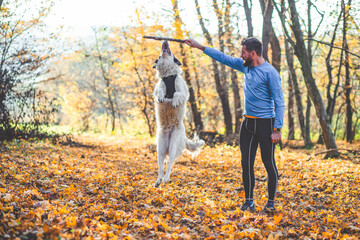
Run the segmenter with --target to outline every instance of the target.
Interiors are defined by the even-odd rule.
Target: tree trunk
[[[291,75],[291,79],[293,84],[295,96],[296,103],[297,107],[298,119],[300,127],[302,139],[304,140],[304,144],[306,147],[306,143],[305,124],[305,118],[303,112],[304,112],[302,103],[301,94],[298,84],[297,77],[294,67],[294,61],[293,56],[294,56],[292,48],[291,49],[287,40],[285,40],[285,47],[286,57],[288,65],[289,70]]]
[[[233,129],[232,122],[232,116],[229,104],[228,91],[228,84],[226,79],[227,77],[226,71],[226,67],[224,64],[220,64],[220,83],[222,94],[224,95],[224,99],[227,103],[226,104],[228,109],[223,109],[225,115],[225,111],[228,116],[229,117],[225,117],[225,122],[227,135],[229,140],[232,138]],[[218,21],[218,39],[221,53],[225,51],[225,47],[224,40],[223,38],[225,34],[224,29],[223,15],[217,4],[217,0],[213,0],[213,5]]]
[[[311,108],[311,99],[309,94],[308,92],[306,105],[305,124],[305,148],[309,149],[313,147],[313,144],[311,138],[310,126]]]
[[[268,54],[268,49],[271,37],[272,27],[271,19],[272,17],[273,8],[272,1],[270,0],[260,0],[260,4],[262,9],[263,19],[263,30],[262,34],[263,52],[263,57],[268,61],[269,61]]]
[[[111,129],[112,133],[115,129],[115,125],[116,113],[114,106],[114,103],[112,97],[112,93],[111,82],[109,77],[104,66],[103,60],[102,57],[99,46],[99,42],[97,36],[97,31],[94,29],[96,43],[96,47],[98,54],[99,63],[103,78],[105,82],[107,96],[107,100],[110,107],[111,119],[111,123],[112,125]]]
[[[201,98],[201,88],[199,75],[198,70],[196,64],[196,63],[193,52],[193,48],[189,48],[191,63],[192,68],[195,76],[196,88],[197,88],[196,97],[194,98],[199,99]],[[187,32],[187,36],[189,40],[191,38],[189,32]]]
[[[236,70],[231,68],[230,72],[231,76],[231,86],[233,94],[234,107],[235,117],[235,136],[238,136],[240,132],[241,122],[242,116],[241,101],[239,85],[238,77],[236,71]],[[232,30],[233,30],[230,25],[230,7],[231,5],[229,0],[226,0],[225,20],[225,24],[226,40],[227,46],[231,55],[233,55],[235,50],[234,43],[233,45],[232,38]]]
[[[312,70],[312,40],[311,42],[312,34],[311,14],[311,0],[307,0],[307,4],[308,6],[307,10],[308,24],[308,32],[307,51],[308,61],[309,61],[311,72]],[[306,115],[306,123],[305,127],[306,141],[305,148],[311,149],[313,146],[311,139],[311,128],[310,124],[311,110],[311,100],[309,95],[307,96]]]
[[[248,29],[248,37],[253,37],[253,33],[252,16],[252,11],[251,13],[252,7],[252,0],[250,0],[250,7],[248,1],[249,0],[243,0],[245,14],[246,16],[247,25]]]
[[[220,74],[217,62],[216,60],[212,59],[212,63],[215,81],[216,87],[216,89],[221,101],[224,119],[226,131],[226,136],[231,136],[233,131],[232,130],[232,124],[231,113],[229,105],[228,94],[228,89],[223,86],[222,87],[221,81]],[[195,0],[196,9],[198,16],[199,22],[205,37],[210,45],[213,46],[212,41],[212,39],[208,31],[205,26],[203,19],[201,15],[200,8],[198,2],[198,0]]]
[[[344,103],[342,104],[341,104],[338,110],[337,118],[335,122],[334,133],[335,137],[337,132],[337,131],[339,123],[339,120],[342,119],[343,112],[342,111],[343,106],[345,106],[345,103]]]
[[[0,69],[0,124],[2,128],[7,129],[7,128],[10,124],[10,115],[8,109],[6,105],[7,94],[11,91],[14,86],[14,84],[12,84],[11,78],[8,74],[8,72],[9,71]],[[1,136],[0,139],[4,139]]]
[[[190,72],[188,61],[184,47],[181,43],[180,45],[180,50],[182,58],[182,61],[185,80],[189,88],[189,100],[191,108],[193,119],[195,126],[196,131],[198,132],[202,131],[204,127],[203,124],[201,114],[199,110],[198,109],[197,102],[195,96],[194,90],[192,86]],[[178,0],[174,0],[172,1],[175,20],[176,23],[179,28],[178,31],[181,31],[180,26],[181,28],[182,22],[179,13],[178,4]],[[182,32],[178,33],[182,35]]]
[[[272,28],[272,29],[270,37],[270,44],[272,51],[272,61],[271,63],[274,68],[279,72],[280,72],[281,68],[281,50],[280,43],[278,39],[275,34],[273,27]]]
[[[270,62],[268,54],[269,42],[271,47],[272,53],[271,63],[275,69],[279,72],[280,72],[281,59],[281,50],[279,41],[275,34],[272,24],[272,15],[273,9],[272,0],[260,0],[261,10],[262,8],[263,20],[263,31],[262,35],[263,51],[263,56],[266,60]]]
[[[341,10],[334,29],[332,39],[330,44],[330,48],[325,60],[327,71],[328,77],[327,92],[326,90],[327,98],[327,104],[326,111],[328,115],[330,125],[332,125],[332,121],[334,112],[334,110],[336,103],[336,99],[338,96],[338,91],[340,83],[340,78],[339,76],[332,95],[331,91],[333,84],[333,77],[332,72],[333,68],[331,65],[331,59],[332,51],[334,47],[334,43],[336,36],[337,29],[341,18],[343,9],[341,7]],[[341,50],[340,58],[339,71],[340,73],[341,71],[343,54],[344,50]],[[320,134],[318,141],[318,143],[323,144],[323,140],[321,135]],[[335,136],[335,131],[334,134]]]
[[[304,76],[305,83],[312,101],[313,101],[316,112],[317,117],[319,121],[321,127],[324,140],[327,149],[337,149],[336,143],[328,118],[324,104],[319,91],[317,87],[314,79],[312,75],[311,65],[309,61],[309,56],[307,56],[307,51],[305,46],[304,39],[299,20],[299,16],[296,9],[295,0],[288,0],[289,6],[291,13],[291,19],[292,23],[291,27],[293,31],[296,40],[295,49],[295,54],[298,58],[300,62],[302,71]],[[337,157],[339,151],[335,150],[327,153],[326,157]]]
[[[288,126],[289,128],[287,140],[294,140],[295,138],[294,131],[295,133],[294,119],[293,114],[294,116],[294,95],[293,82],[291,78],[291,74],[289,70],[288,79]]]
[[[349,0],[347,5],[345,5],[345,1],[343,0],[342,0],[341,5],[342,3],[342,9],[344,9],[343,14],[343,48],[345,51],[345,87],[344,87],[346,107],[346,141],[351,143],[353,139],[352,129],[353,121],[352,123],[353,109],[351,103],[351,99],[350,97],[352,88],[351,84],[350,75],[350,62],[349,64],[350,57],[348,52],[347,33],[348,24],[347,23],[351,4],[351,0]]]
[[[353,134],[352,138],[354,141],[355,136],[358,123],[360,119],[360,115],[359,114],[356,118],[355,122],[353,126]]]
[[[148,128],[149,134],[152,138],[155,134],[155,127],[156,125],[154,119],[151,118],[151,114],[149,113],[152,113],[154,108],[150,101],[152,97],[148,95],[148,86],[146,86],[146,82],[143,78],[137,63],[136,58],[133,47],[131,45],[128,40],[127,35],[124,33],[123,35],[129,48],[132,58],[134,65],[133,69],[138,79],[141,84],[141,93],[139,94],[144,100],[144,101],[141,107],[141,111],[144,115]]]
[[[333,117],[337,94],[340,83],[340,78],[338,78],[338,80],[336,84],[334,89],[333,94],[331,94],[331,90],[333,82],[333,77],[332,72],[333,68],[331,65],[331,58],[333,47],[334,42],[336,38],[336,34],[338,25],[339,25],[342,14],[342,9],[341,11],[334,29],[329,51],[326,57],[326,66],[328,75],[327,94],[327,106],[326,111],[329,117],[329,121],[331,125]],[[341,54],[339,68],[341,72],[342,59],[343,55],[343,50],[341,50]]]
[[[186,52],[183,46],[184,45],[180,45],[180,49],[181,51],[183,68],[185,76],[184,76],[186,81],[189,88],[189,100],[193,117],[193,119],[195,126],[196,131],[199,132],[203,130],[204,126],[202,120],[201,112],[199,110],[197,102],[195,96],[194,89],[191,82],[191,78],[189,68],[187,61]]]

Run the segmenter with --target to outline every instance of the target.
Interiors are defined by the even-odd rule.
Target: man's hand
[[[280,141],[281,139],[281,132],[273,132],[271,135],[271,137],[272,143],[276,143]]]
[[[202,45],[193,39],[187,39],[186,38],[185,43],[191,47],[197,48],[203,51],[205,50],[205,46]]]

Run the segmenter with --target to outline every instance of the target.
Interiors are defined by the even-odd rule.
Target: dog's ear
[[[176,58],[174,56],[174,62],[180,66],[181,65],[182,65],[180,61]]]
[[[158,58],[155,62],[155,63],[152,68],[156,68],[156,67],[158,60]]]

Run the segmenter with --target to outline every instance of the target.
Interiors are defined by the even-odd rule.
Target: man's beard
[[[252,63],[253,59],[251,58],[249,58],[243,62],[243,65],[246,67],[250,66]]]

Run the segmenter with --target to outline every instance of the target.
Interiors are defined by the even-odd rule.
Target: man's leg
[[[258,140],[254,133],[256,130],[256,122],[254,119],[250,119],[244,118],[241,128],[240,135],[240,146],[242,158],[242,175],[245,193],[245,203],[242,208],[242,210],[250,209],[251,211],[255,211],[255,207],[253,203],[253,194],[255,182],[254,169],[254,165],[256,153],[258,145]]]
[[[274,208],[274,204],[275,196],[276,191],[278,182],[278,171],[276,165],[274,156],[275,144],[273,144],[271,140],[271,136],[273,129],[273,119],[264,119],[261,125],[261,131],[259,131],[259,140],[262,160],[267,172],[268,178],[267,184],[268,190],[268,201],[267,205],[272,209]]]

